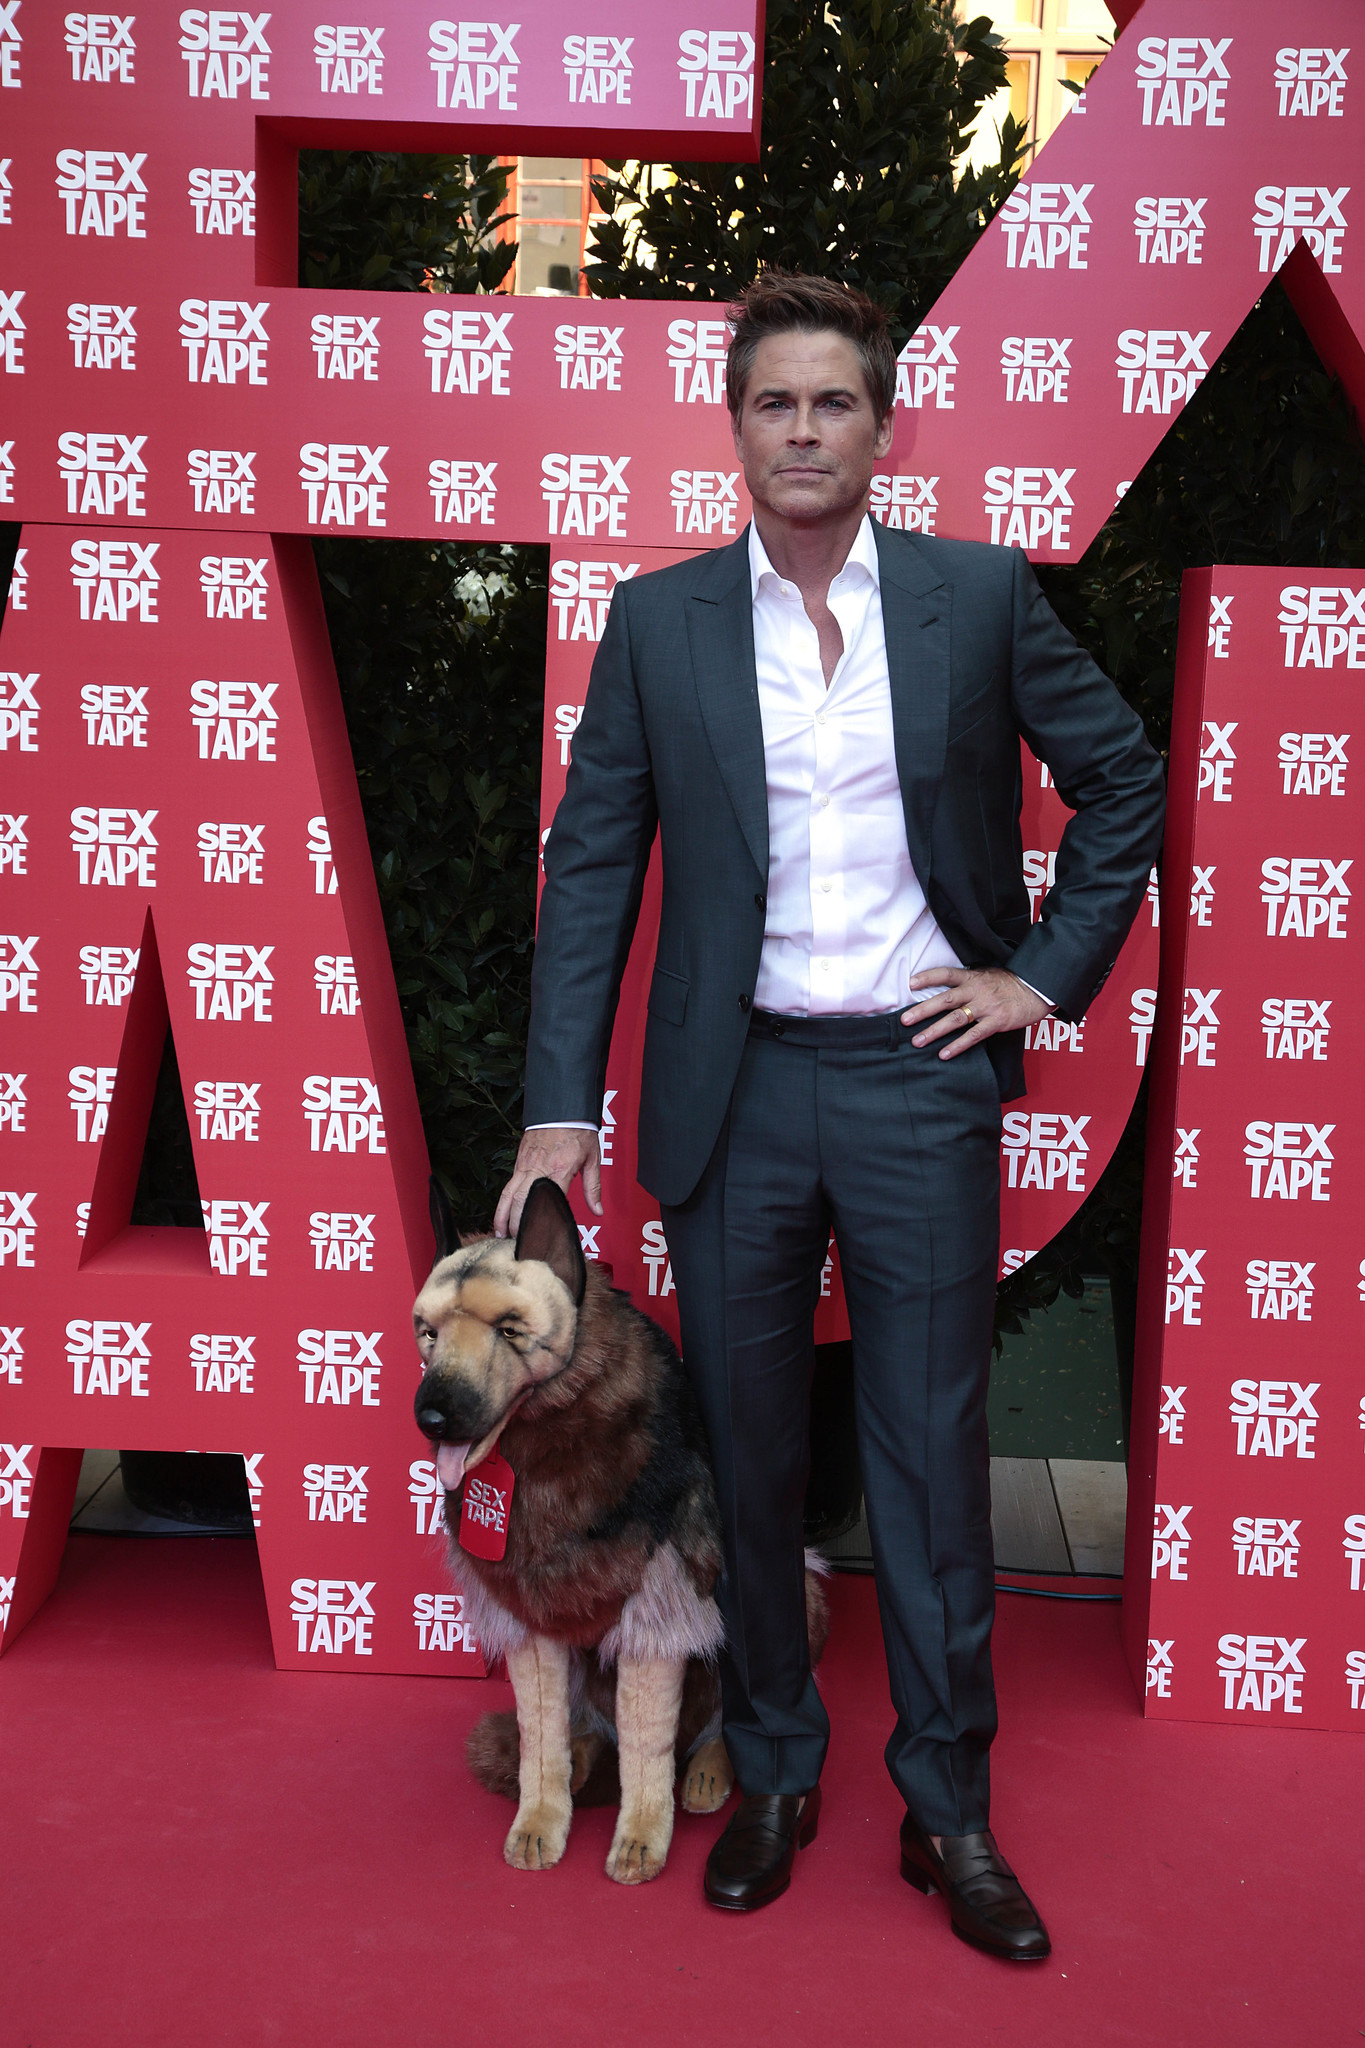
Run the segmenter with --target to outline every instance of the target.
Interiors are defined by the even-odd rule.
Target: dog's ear
[[[429,1178],[429,1212],[436,1244],[434,1264],[439,1263],[458,1249],[461,1242],[447,1194],[434,1173]]]
[[[568,1201],[558,1184],[546,1176],[535,1180],[525,1201],[515,1251],[516,1260],[533,1259],[546,1263],[567,1288],[577,1306],[582,1303],[586,1289],[586,1269],[578,1228]]]

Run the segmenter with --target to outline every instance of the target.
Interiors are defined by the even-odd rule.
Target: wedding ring
[[[975,1021],[973,1013],[970,1007],[965,1004],[961,1006],[962,1013],[969,1027],[973,1025]]]

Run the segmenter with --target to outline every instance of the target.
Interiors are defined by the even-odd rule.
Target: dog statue
[[[557,1183],[542,1177],[528,1193],[517,1240],[457,1237],[443,1190],[431,1182],[438,1259],[412,1311],[424,1373],[414,1404],[418,1427],[433,1444],[446,1502],[451,1558],[473,1629],[487,1657],[505,1657],[517,1714],[487,1714],[469,1737],[469,1761],[480,1783],[519,1799],[503,1855],[515,1869],[550,1869],[565,1853],[574,1803],[607,1803],[619,1772],[620,1809],[605,1869],[616,1882],[639,1885],[662,1872],[673,1832],[675,1776],[685,1811],[714,1813],[728,1798],[734,1777],[720,1733],[720,1690],[716,1667],[724,1626],[713,1595],[722,1562],[719,1517],[703,1425],[677,1353],[667,1335],[585,1260],[571,1208]],[[461,1495],[467,1477],[496,1450],[514,1475],[503,1556],[474,1555],[459,1545]],[[815,1657],[828,1630],[817,1571],[807,1569],[807,1599]]]

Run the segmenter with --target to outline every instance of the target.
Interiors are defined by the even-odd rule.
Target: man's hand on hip
[[[1000,1032],[1021,1029],[1046,1017],[1054,1007],[1007,969],[942,967],[921,971],[910,978],[910,990],[936,987],[940,990],[902,1013],[902,1023],[916,1029],[913,1044],[923,1046],[956,1033],[937,1056],[949,1060]]]
[[[584,1196],[593,1215],[602,1215],[599,1133],[576,1127],[545,1126],[526,1131],[521,1140],[513,1173],[499,1197],[493,1229],[498,1237],[514,1236],[519,1228],[523,1206],[532,1184],[541,1176],[554,1180],[567,1194],[574,1178],[582,1173]]]

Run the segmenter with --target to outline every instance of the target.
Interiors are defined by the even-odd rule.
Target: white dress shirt
[[[827,1016],[889,1012],[931,992],[909,990],[909,978],[921,969],[962,965],[932,915],[910,859],[896,758],[877,551],[869,517],[865,517],[826,599],[843,635],[843,651],[826,688],[817,635],[797,586],[776,574],[753,523],[748,537],[757,682],[765,751],[770,849],[765,930],[754,1002],[758,1008],[790,1015]]]

